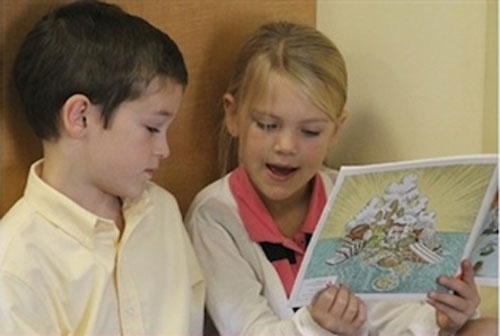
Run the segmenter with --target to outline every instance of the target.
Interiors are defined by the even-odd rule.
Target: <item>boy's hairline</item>
[[[61,121],[61,112],[69,98],[77,94],[82,94],[93,104],[102,107],[100,112],[105,127],[107,128],[121,104],[128,101],[133,101],[142,97],[150,82],[159,77],[167,79],[180,85],[184,93],[187,87],[187,72],[182,53],[173,39],[165,33],[141,17],[123,10],[119,5],[98,1],[87,1],[83,0],[55,6],[46,13],[34,24],[17,53],[16,61],[20,54],[21,50],[30,50],[23,47],[29,37],[35,31],[47,32],[42,23],[49,22],[53,24],[48,28],[53,29],[54,23],[50,19],[56,17],[60,22],[59,14],[68,15],[63,12],[59,13],[61,9],[84,3],[96,3],[89,8],[103,6],[110,7],[115,12],[141,22],[139,31],[149,31],[152,36],[148,35],[158,48],[165,53],[155,57],[141,57],[137,56],[133,59],[139,59],[143,62],[129,62],[133,70],[111,78],[109,83],[105,80],[99,80],[100,76],[82,75],[81,77],[103,85],[98,86],[99,90],[95,89],[96,85],[86,85],[85,80],[81,80],[82,85],[66,82],[64,80],[75,79],[75,70],[71,77],[65,76],[59,83],[64,88],[57,90],[52,88],[48,89],[54,93],[42,108],[33,103],[40,97],[32,93],[29,89],[17,91],[31,127],[40,140],[58,139],[61,135],[62,128]],[[42,39],[38,38],[27,44],[31,48],[40,47]],[[29,64],[34,64],[32,57],[25,55],[23,60]],[[33,77],[25,75],[23,81],[33,81]],[[39,111],[43,111],[48,117],[37,117]],[[64,25],[64,31],[68,32],[68,28]],[[43,66],[46,63],[35,63]],[[171,47],[164,47],[168,43]],[[17,83],[17,74],[14,79]],[[22,85],[26,88],[31,85]],[[168,67],[172,67],[172,73]],[[21,77],[25,73],[21,71]],[[98,95],[93,92],[100,92]],[[114,87],[118,87],[115,91]]]
[[[62,111],[62,109],[68,100],[75,95],[81,95],[85,97],[94,105],[100,108],[101,119],[103,123],[104,128],[108,129],[117,113],[120,107],[123,103],[135,101],[139,99],[143,96],[147,89],[152,84],[155,79],[160,79],[160,85],[155,91],[159,91],[170,83],[182,86],[183,92],[184,94],[187,87],[187,84],[182,83],[181,81],[170,75],[166,75],[158,73],[154,76],[148,81],[138,81],[135,83],[142,86],[138,94],[131,93],[127,98],[122,101],[112,110],[110,120],[109,118],[108,122],[106,126],[103,116],[102,111],[103,104],[94,104],[88,96],[87,94],[81,93],[75,93],[65,99],[59,108],[57,113],[60,114]],[[47,141],[58,141],[61,137],[61,129],[62,125],[58,123],[56,135],[40,139],[42,142]]]

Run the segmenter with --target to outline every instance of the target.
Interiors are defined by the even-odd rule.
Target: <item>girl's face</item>
[[[224,104],[226,111],[226,124],[230,133],[234,136],[239,137],[239,161],[245,168],[254,186],[262,198],[265,204],[279,203],[301,199],[306,195],[308,183],[320,168],[330,148],[337,142],[338,128],[334,122],[322,111],[314,106],[298,84],[283,75],[272,73],[269,79],[268,94],[248,104],[248,109],[244,110],[239,109],[232,96],[228,94],[224,97]],[[345,117],[341,116],[338,120],[337,125],[342,124]]]

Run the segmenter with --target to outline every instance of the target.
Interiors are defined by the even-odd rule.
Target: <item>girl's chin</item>
[[[265,192],[261,192],[261,195],[269,202],[282,202],[288,200],[292,195],[292,193],[288,191],[284,190],[266,190]]]

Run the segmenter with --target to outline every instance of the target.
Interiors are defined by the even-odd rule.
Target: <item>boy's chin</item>
[[[135,199],[139,197],[144,193],[146,186],[146,182],[142,183],[142,184],[124,191],[119,197],[122,199]]]

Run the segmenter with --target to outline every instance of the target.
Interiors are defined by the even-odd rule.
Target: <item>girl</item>
[[[239,54],[234,74],[222,102],[225,126],[221,139],[224,172],[232,171],[200,192],[191,206],[187,216],[187,224],[204,270],[208,288],[207,308],[221,335],[316,335],[335,334],[342,335],[374,333],[424,335],[451,334],[460,329],[473,314],[479,302],[469,263],[463,266],[464,280],[443,278],[441,283],[456,291],[457,295],[432,293],[429,303],[375,303],[368,306],[342,285],[334,285],[318,293],[310,305],[295,311],[288,306],[287,301],[309,240],[335,181],[336,172],[321,168],[327,154],[336,144],[346,117],[344,107],[346,100],[347,78],[345,63],[340,53],[330,40],[313,28],[285,22],[279,22],[262,26],[246,40]],[[438,321],[431,306],[438,308]],[[368,314],[370,323],[365,322]]]

